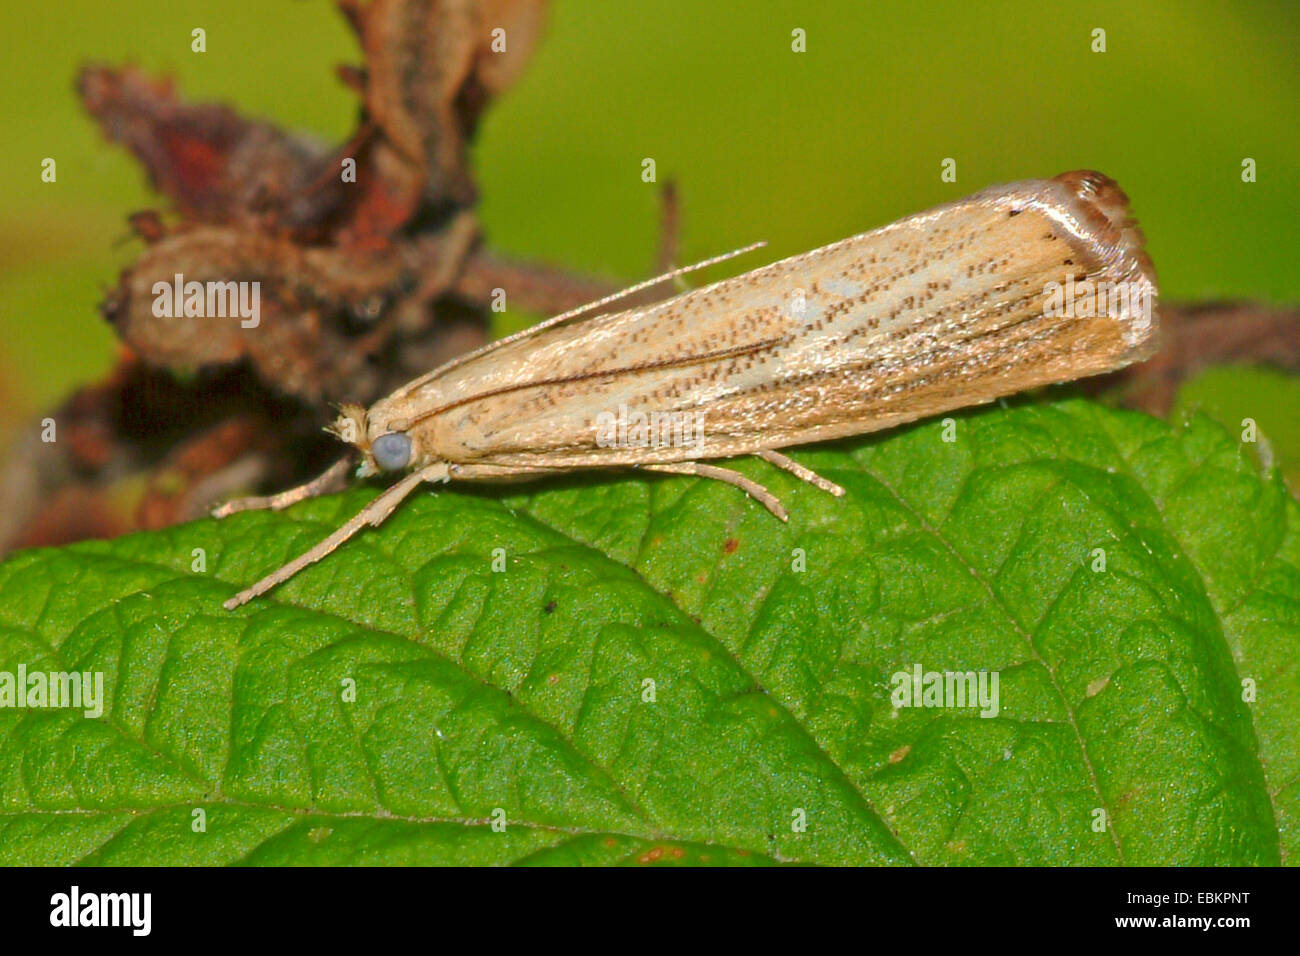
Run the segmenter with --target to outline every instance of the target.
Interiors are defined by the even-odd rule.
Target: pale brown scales
[[[1106,319],[1043,322],[1043,289],[1049,281],[1063,281],[1077,261],[1085,267],[1076,274],[1153,282],[1132,221],[1102,180],[1078,175],[1076,179],[1020,184],[957,202],[919,226],[910,220],[684,295],[666,305],[573,322],[521,339],[421,382],[413,393],[376,406],[377,426],[401,419],[402,402],[432,409],[416,434],[424,460],[476,461],[510,467],[578,467],[629,461],[629,449],[594,447],[594,416],[619,407],[659,411],[705,410],[706,448],[634,453],[644,461],[715,457],[869,431],[948,408],[1124,364],[1148,349],[1152,328]],[[655,365],[733,346],[754,350],[672,369]],[[793,288],[807,289],[808,314],[795,318],[787,312]],[[1077,198],[1072,188],[1104,197],[1104,213]],[[786,334],[793,336],[778,347],[761,343]],[[1059,239],[1067,240],[1068,256],[1052,251]]]

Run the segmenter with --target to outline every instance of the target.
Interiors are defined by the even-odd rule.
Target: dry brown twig
[[[541,265],[500,260],[481,248],[467,147],[490,100],[518,76],[539,36],[544,0],[341,0],[340,8],[358,35],[366,63],[339,72],[361,98],[357,131],[333,149],[216,105],[182,102],[170,80],[149,77],[134,68],[86,67],[76,83],[84,104],[108,138],[130,149],[175,212],[168,216],[146,209],[128,219],[144,250],[104,300],[103,311],[124,344],[119,366],[104,382],[81,390],[53,413],[60,435],[54,444],[20,438],[0,468],[0,550],[162,526],[199,516],[217,497],[296,482],[333,449],[320,427],[332,417],[329,404],[346,400],[368,403],[402,382],[484,341],[493,290],[506,289],[513,308],[544,313],[565,310],[610,290],[609,285]],[[210,318],[154,315],[154,284],[178,275],[196,282],[240,280],[259,283],[261,311],[256,329]],[[507,31],[506,53],[489,49],[495,27]],[[342,173],[347,163],[356,163],[352,181]]]

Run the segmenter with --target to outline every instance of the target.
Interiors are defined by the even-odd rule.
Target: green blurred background
[[[997,182],[1092,166],[1116,178],[1128,192],[1146,231],[1166,299],[1238,297],[1276,303],[1300,301],[1295,239],[1300,205],[1300,4],[1290,0],[1094,0],[1074,3],[697,0],[558,0],[531,68],[490,113],[475,148],[488,242],[501,251],[631,280],[647,275],[659,240],[657,187],[641,182],[641,159],[655,157],[660,178],[678,182],[683,218],[681,260],[691,260],[763,238],[772,246],[742,267],[827,243]],[[354,126],[356,99],[333,76],[334,63],[360,61],[353,35],[328,0],[58,0],[35,4],[8,3],[0,13],[5,141],[0,182],[0,434],[111,366],[114,340],[94,306],[140,247],[125,241],[127,213],[159,205],[127,152],[104,142],[73,96],[73,77],[82,62],[132,63],[174,75],[185,98],[218,101],[337,142]],[[1207,407],[1230,422],[1251,415],[1292,463],[1300,453],[1300,385],[1290,376],[1236,372],[1211,374],[1185,388],[1182,405]],[[190,30],[207,30],[207,53],[190,53]],[[41,160],[57,159],[58,183],[41,183]],[[957,160],[957,182],[940,181],[943,158]],[[807,53],[791,52],[791,30],[806,30]],[[1244,157],[1257,161],[1257,183],[1241,182]],[[1107,53],[1091,52],[1093,29],[1105,29]]]

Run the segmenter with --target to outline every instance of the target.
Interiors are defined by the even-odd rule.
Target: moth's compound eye
[[[412,442],[407,434],[399,432],[394,432],[380,436],[372,442],[371,451],[377,465],[382,469],[388,471],[403,469],[409,464],[412,453]]]

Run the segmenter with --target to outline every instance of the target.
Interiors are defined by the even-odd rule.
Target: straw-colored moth
[[[1150,355],[1155,343],[1155,277],[1124,195],[1114,182],[1096,172],[1073,173],[998,187],[865,233],[648,306],[594,316],[592,310],[650,284],[730,257],[719,257],[638,286],[485,346],[426,374],[366,409],[346,405],[331,430],[360,451],[358,476],[406,470],[407,474],[314,548],[226,602],[232,610],[323,557],[367,525],[378,525],[421,483],[536,478],[581,469],[627,467],[720,479],[741,488],[783,521],[787,510],[766,488],[739,473],[707,462],[752,453],[837,496],[844,490],[781,454],[780,448],[866,433],[1032,388],[1114,370]],[[233,502],[217,510],[218,517],[251,507],[280,508],[341,485],[351,464],[347,457],[311,483],[278,495]],[[694,415],[696,428],[665,429],[646,441],[609,440],[615,414],[641,421]]]

